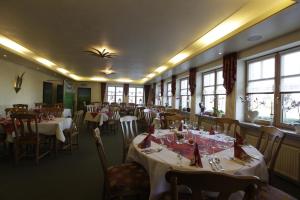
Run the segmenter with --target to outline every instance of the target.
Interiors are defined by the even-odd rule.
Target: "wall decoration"
[[[22,74],[17,76],[16,79],[16,81],[14,85],[15,92],[18,93],[21,89],[22,84],[23,80],[23,77],[25,73],[24,71]]]

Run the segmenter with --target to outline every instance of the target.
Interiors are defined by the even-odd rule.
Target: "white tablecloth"
[[[62,112],[62,117],[67,118],[68,117],[72,117],[72,114],[71,109],[64,109],[63,114]]]
[[[146,137],[143,134],[136,137],[133,141],[129,149],[127,160],[130,161],[134,161],[143,165],[149,174],[151,186],[150,199],[157,199],[160,194],[165,191],[169,190],[169,185],[165,179],[165,174],[170,168],[182,170],[186,170],[197,171],[199,170],[212,171],[212,170],[206,158],[202,158],[203,168],[198,168],[190,165],[190,160],[184,157],[182,159],[181,164],[179,164],[179,160],[176,153],[164,147],[162,151],[155,153],[147,154],[143,153],[137,145]],[[237,162],[230,159],[234,155],[233,148],[228,149],[214,154],[221,159],[221,163],[224,169],[225,169],[224,173],[239,175],[254,175],[259,177],[263,180],[268,181],[268,171],[265,163],[261,154],[253,147],[245,147],[244,150],[250,153],[259,157],[261,159],[251,161],[251,163],[247,163],[246,165],[242,165]],[[156,149],[163,147],[157,143],[151,142],[151,148]],[[216,137],[208,135],[204,137]],[[165,129],[160,131],[166,131]]]
[[[105,121],[108,121],[109,118],[107,114],[105,113],[101,113],[101,112],[99,113],[94,117],[91,112],[86,112],[85,116],[84,121],[94,122],[99,123],[99,126],[102,126]]]

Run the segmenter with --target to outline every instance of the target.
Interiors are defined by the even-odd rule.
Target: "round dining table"
[[[251,156],[247,161],[241,160],[234,157],[234,150],[233,143],[234,139],[223,134],[215,134],[210,136],[208,132],[193,130],[186,135],[191,138],[198,144],[201,157],[202,167],[191,166],[191,159],[193,155],[195,145],[189,143],[187,138],[185,142],[179,143],[176,139],[174,133],[169,130],[156,129],[154,134],[151,135],[151,146],[142,150],[139,145],[145,138],[149,134],[145,133],[139,135],[134,138],[129,149],[127,157],[127,161],[140,163],[147,171],[150,178],[150,195],[149,199],[158,199],[161,194],[169,190],[170,186],[165,179],[165,175],[168,170],[173,169],[187,171],[211,171],[220,172],[233,175],[244,175],[257,176],[267,182],[268,180],[268,170],[262,154],[254,147],[250,145],[244,145],[242,148],[247,154]],[[221,161],[216,165],[209,162],[213,158],[217,158]]]

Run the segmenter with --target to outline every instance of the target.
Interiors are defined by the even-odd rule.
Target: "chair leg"
[[[36,159],[35,159],[36,161],[36,165],[40,164],[39,163],[39,152],[40,154],[39,150],[40,152],[39,145],[40,144],[36,144]]]

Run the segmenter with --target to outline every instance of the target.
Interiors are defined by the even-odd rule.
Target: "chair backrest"
[[[136,104],[134,103],[128,103],[127,106],[129,108],[135,108],[136,106]]]
[[[109,105],[114,107],[119,106],[119,104],[115,102],[113,102]]]
[[[121,101],[120,106],[122,109],[126,108],[127,103],[123,102],[122,103]]]
[[[94,105],[86,105],[86,108],[87,112],[96,112],[96,108],[98,108]]]
[[[183,171],[171,170],[166,173],[166,179],[171,185],[171,192],[172,200],[178,200],[178,196],[177,185],[185,185],[189,187],[192,191],[192,200],[203,200],[203,191],[219,192],[217,199],[220,200],[225,200],[229,199],[230,195],[235,192],[240,191],[245,191],[245,195],[243,199],[247,200],[251,200],[255,199],[257,193],[256,188],[262,184],[259,178],[254,176],[235,176],[227,174],[211,172],[209,171]]]
[[[80,111],[76,111],[73,118],[73,123],[77,126],[75,127],[79,130],[80,129],[82,124],[84,111],[82,110],[78,110]]]
[[[26,104],[13,104],[13,108],[23,109],[28,110],[28,105]]]
[[[54,106],[55,108],[64,109],[64,104],[62,103],[55,103]]]
[[[136,136],[138,135],[137,117],[133,116],[125,116],[120,118],[121,126],[123,134],[123,138],[124,137],[127,139],[132,139]]]
[[[178,114],[182,112],[178,109],[168,108],[167,110],[166,108],[166,112],[171,113],[173,113]]]
[[[228,118],[216,118],[215,121],[216,121],[216,125],[218,130],[219,131],[228,135],[234,136],[235,132],[236,133],[238,125],[239,125],[239,121],[234,119]]]
[[[273,171],[277,157],[283,141],[285,134],[277,128],[272,126],[262,126],[260,132],[256,147],[264,156],[264,158],[269,170]]]
[[[137,117],[138,120],[143,120],[145,118],[144,111],[145,108],[143,107],[136,107],[135,109],[134,107],[133,115]]]
[[[173,115],[167,115],[163,118],[165,119],[160,121],[164,124],[161,124],[161,127],[164,129],[168,129],[170,125],[170,124],[174,123],[179,125],[181,122],[181,121],[185,119],[185,117],[181,115],[177,114],[174,115],[172,112]]]
[[[35,108],[41,108],[46,104],[43,103],[35,103]]]
[[[110,120],[119,120],[120,118],[120,107],[112,106],[108,109],[110,109],[111,115],[109,116]]]
[[[146,108],[148,109],[145,109],[143,110],[145,118],[146,121],[148,125],[151,125],[155,116],[155,114],[151,111],[153,110]]]
[[[63,110],[62,108],[52,107],[44,107],[46,108],[42,108],[41,111],[45,116],[48,116],[53,115],[55,117],[62,117]]]
[[[93,134],[95,141],[97,149],[98,156],[101,162],[102,169],[104,173],[104,183],[106,188],[109,188],[108,173],[108,169],[107,158],[104,149],[103,143],[100,135],[100,131],[99,128],[97,128],[93,130]]]
[[[36,141],[40,140],[39,139],[39,135],[37,121],[37,116],[36,114],[26,113],[16,113],[11,115],[14,129],[15,133],[16,141],[23,137],[32,137],[32,136],[36,137]]]
[[[157,109],[159,112],[163,112],[167,109],[165,108],[167,107],[163,106],[155,105],[157,106],[153,106],[153,108]]]

